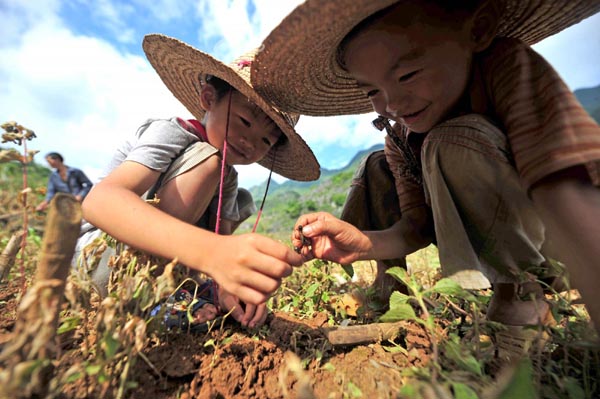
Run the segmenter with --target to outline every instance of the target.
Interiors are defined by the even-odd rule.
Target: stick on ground
[[[3,251],[0,255],[0,282],[4,280],[8,275],[11,269],[14,264],[16,257],[19,251],[22,238],[25,232],[22,230],[12,235],[9,241]]]
[[[406,322],[402,321],[393,323],[373,323],[371,324],[329,328],[323,329],[327,338],[332,345],[355,345],[382,341],[392,339],[397,336],[402,329],[406,327]]]

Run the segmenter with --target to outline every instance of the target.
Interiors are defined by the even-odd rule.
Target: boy
[[[309,0],[291,13],[267,38],[254,66],[255,86],[282,109],[313,115],[340,115],[374,110],[383,117],[377,122],[388,130],[385,151],[398,193],[401,219],[387,230],[363,232],[325,213],[300,216],[304,236],[312,238],[312,255],[346,263],[359,259],[385,259],[402,257],[436,239],[444,274],[453,275],[467,288],[476,288],[463,273],[467,267],[481,272],[492,284],[494,291],[487,318],[511,325],[537,324],[548,315],[548,306],[542,300],[541,287],[532,275],[545,263],[540,249],[548,235],[553,241],[553,254],[566,264],[576,287],[580,290],[593,320],[600,321],[600,303],[595,285],[600,279],[599,257],[600,183],[600,131],[553,69],[528,46],[600,10],[600,1],[504,1],[500,2],[423,0],[394,2],[350,1],[326,2]],[[397,122],[392,129],[387,120]]]

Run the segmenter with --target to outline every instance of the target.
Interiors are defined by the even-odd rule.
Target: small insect
[[[300,234],[300,236],[302,244],[300,247],[294,247],[294,251],[298,253],[300,253],[302,248],[305,247],[309,247],[307,248],[311,249],[311,241],[302,234],[302,230],[303,226],[301,225],[300,224],[297,228],[297,229]]]

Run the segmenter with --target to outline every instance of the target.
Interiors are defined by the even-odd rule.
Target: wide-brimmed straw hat
[[[322,116],[364,113],[373,111],[372,105],[363,92],[357,88],[357,82],[339,65],[337,53],[339,45],[347,34],[365,18],[399,1],[397,0],[308,0],[291,12],[266,38],[253,66],[252,76],[254,87],[280,109],[307,115]],[[490,0],[497,2],[502,13],[499,25],[498,36],[515,37],[531,45],[576,23],[600,10],[600,0]]]
[[[274,172],[291,179],[302,181],[309,181],[318,179],[320,175],[320,166],[312,151],[294,129],[300,115],[281,112],[275,108],[256,92],[250,81],[251,67],[256,51],[249,52],[227,65],[207,54],[173,38],[158,34],[146,35],[143,41],[143,48],[149,61],[170,91],[191,113],[198,121],[203,119],[205,112],[200,103],[201,83],[206,75],[212,75],[225,81],[256,105],[273,120],[287,138],[271,150],[258,163]]]

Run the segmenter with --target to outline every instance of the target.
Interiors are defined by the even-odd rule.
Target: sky
[[[237,55],[260,45],[263,38],[301,1],[293,0],[0,0],[0,19],[4,22],[0,42],[0,123],[13,120],[35,131],[38,137],[27,144],[29,148],[39,150],[37,162],[46,165],[42,155],[56,150],[64,156],[67,165],[81,168],[93,180],[97,179],[119,142],[127,135],[132,134],[147,118],[191,117],[190,113],[171,95],[146,59],[141,47],[143,36],[149,33],[161,33],[181,40],[226,62],[233,60]],[[356,116],[332,117],[302,117],[296,129],[313,150],[322,167],[332,169],[344,167],[357,152],[383,142],[383,134],[370,126],[374,113]],[[533,46],[556,68],[571,90],[600,86],[600,13]],[[240,185],[248,188],[267,180],[268,171],[257,164],[238,168]],[[278,182],[285,180],[276,176]]]

